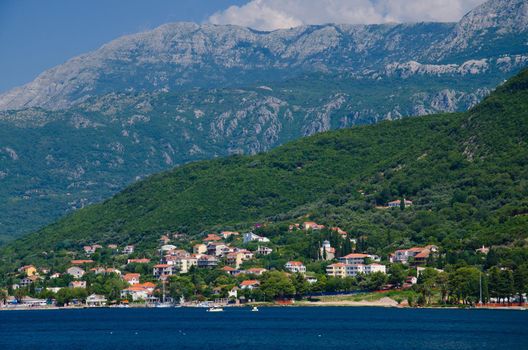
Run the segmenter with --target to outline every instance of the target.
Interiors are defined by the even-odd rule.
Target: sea
[[[200,308],[130,308],[126,309],[102,308],[72,310],[10,311],[0,312],[0,349],[91,349],[159,349],[267,349],[386,349],[397,350],[420,349],[458,349],[528,349],[528,311],[439,309],[409,309],[354,307],[268,307],[252,313],[250,308],[225,308],[223,312],[212,313]]]

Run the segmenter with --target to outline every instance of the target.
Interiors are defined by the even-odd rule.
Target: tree
[[[301,297],[309,292],[310,286],[302,274],[298,273],[296,273],[291,276],[291,280],[293,285],[295,289],[295,293],[297,298],[301,298]]]
[[[405,280],[407,276],[407,269],[401,264],[392,264],[389,268],[389,283],[397,287],[401,287],[405,281]]]
[[[295,295],[295,288],[293,284],[286,274],[282,272],[278,271],[272,271],[264,274],[262,279],[260,288],[267,301],[268,300],[273,300],[277,298],[291,297]]]
[[[451,295],[457,303],[461,301],[467,304],[473,304],[478,301],[480,293],[480,283],[481,271],[473,267],[462,267],[449,274],[449,290]]]
[[[518,296],[519,298],[519,302],[522,303],[524,302],[523,298],[523,294],[527,292],[528,290],[528,265],[522,265],[515,270],[513,275],[515,292]]]
[[[171,276],[169,279],[169,285],[168,287],[170,296],[174,298],[179,298],[183,295],[185,299],[191,299],[195,291],[195,286],[192,281],[191,277],[185,276]]]

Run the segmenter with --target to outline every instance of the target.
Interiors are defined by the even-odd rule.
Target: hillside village
[[[199,240],[178,232],[162,234],[156,243],[156,252],[138,251],[135,244],[120,246],[114,243],[85,245],[79,251],[71,252],[73,257],[63,269],[30,265],[22,266],[10,277],[13,282],[4,293],[2,307],[42,307],[48,305],[68,306],[75,305],[99,306],[116,305],[154,306],[166,303],[196,306],[210,301],[219,304],[243,304],[249,302],[274,301],[282,304],[326,294],[343,295],[365,291],[413,290],[426,296],[419,285],[425,283],[419,276],[434,276],[435,280],[447,273],[433,266],[441,253],[440,247],[433,245],[396,250],[385,257],[357,251],[357,239],[338,227],[327,227],[312,221],[289,224],[286,236],[312,236],[318,234],[328,238],[320,241],[314,256],[299,256],[297,260],[281,260],[277,251],[281,249],[276,240],[250,232],[224,231],[203,234]],[[483,247],[475,252],[484,257],[489,253],[489,248]],[[403,208],[396,201],[388,203],[387,208]],[[340,248],[332,246],[331,240],[338,243]],[[409,305],[415,301],[411,298],[404,302]],[[469,300],[462,297],[457,301],[464,303]],[[413,203],[405,200],[408,207]],[[257,231],[262,228],[256,224]]]

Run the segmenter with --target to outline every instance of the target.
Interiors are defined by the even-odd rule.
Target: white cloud
[[[419,22],[423,21],[450,22],[458,21],[463,15],[478,5],[484,3],[486,0],[253,0],[242,6],[232,6],[223,11],[218,12],[209,17],[209,22],[215,24],[234,24],[262,30],[272,30],[282,28],[288,28],[306,24],[343,23],[356,24],[368,24],[392,22]]]

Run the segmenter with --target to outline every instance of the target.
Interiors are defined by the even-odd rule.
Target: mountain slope
[[[432,23],[361,26],[337,25],[311,26],[271,32],[258,32],[246,28],[182,23],[165,25],[152,31],[120,38],[92,52],[45,72],[33,82],[0,96],[0,109],[16,109],[0,112],[0,242],[37,229],[72,211],[107,198],[138,179],[187,162],[235,154],[253,154],[269,150],[288,141],[319,132],[417,115],[465,111],[474,106],[506,79],[528,65],[528,48],[526,44],[526,2],[517,0],[493,0],[472,11],[457,24]]]
[[[205,230],[235,227],[248,230],[256,222],[274,225],[303,219],[306,215],[328,225],[340,225],[357,237],[367,236],[364,248],[380,253],[408,242],[422,243],[437,242],[452,249],[483,244],[525,244],[528,205],[526,201],[528,170],[528,69],[505,84],[479,105],[466,113],[418,117],[325,133],[289,143],[269,152],[252,156],[238,156],[194,163],[149,178],[131,186],[110,200],[81,210],[38,232],[13,242],[0,251],[4,263],[9,266],[16,261],[33,262],[41,259],[63,261],[65,249],[79,247],[87,243],[136,243],[142,249],[154,248],[157,237],[166,230],[187,232],[192,236]],[[402,196],[413,199],[415,206],[412,211],[383,211],[374,206]]]

